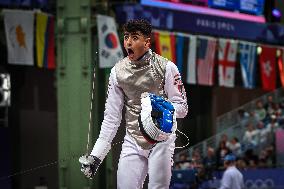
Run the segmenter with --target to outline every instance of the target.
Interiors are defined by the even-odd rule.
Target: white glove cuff
[[[103,139],[99,138],[98,138],[96,142],[90,155],[94,156],[98,158],[102,161],[110,150],[111,148],[111,144],[107,141]]]

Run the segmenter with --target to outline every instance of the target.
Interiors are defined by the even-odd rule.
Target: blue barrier
[[[247,189],[258,188],[281,189],[283,189],[284,187],[284,169],[280,168],[277,168],[273,169],[262,169],[252,170],[242,171],[242,172],[244,176],[245,185]]]
[[[245,170],[241,171],[244,177],[244,181],[246,189],[284,189],[284,168],[275,168],[273,169],[257,169]],[[174,170],[173,173],[171,185],[171,189],[186,189],[190,187],[190,185],[196,181],[195,171],[190,169],[191,170]],[[218,171],[213,173],[214,180],[205,181],[199,184],[198,188],[200,189],[209,188],[217,188],[220,186],[221,180],[223,173],[223,171]]]
[[[172,173],[171,184],[170,189],[185,189],[190,188],[190,186],[196,182],[196,171],[193,169],[187,169],[185,170],[173,170]]]

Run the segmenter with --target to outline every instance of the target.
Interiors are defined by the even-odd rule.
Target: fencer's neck
[[[152,51],[150,48],[146,53],[145,51],[145,55],[144,53],[141,57],[134,61],[130,61],[132,62],[130,63],[136,66],[142,66],[146,65],[150,63],[150,59],[152,55]]]

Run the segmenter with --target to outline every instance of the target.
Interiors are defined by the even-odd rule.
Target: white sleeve
[[[103,160],[106,155],[110,149],[111,147],[111,143],[116,134],[121,122],[122,112],[124,101],[124,94],[122,90],[118,85],[117,79],[116,76],[115,68],[116,67],[112,68],[111,73],[109,79],[108,91],[107,96],[105,107],[104,116],[104,120],[103,120],[100,132],[99,137],[96,142],[91,153],[91,155],[95,156],[102,160]]]
[[[178,70],[178,69],[174,63],[169,61],[166,66],[165,82],[165,86],[164,88],[167,96],[169,100],[173,105],[175,109],[177,119],[178,118],[183,118],[187,115],[188,109],[186,93],[182,82],[180,74]]]

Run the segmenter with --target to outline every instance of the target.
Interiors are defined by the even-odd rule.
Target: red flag
[[[49,34],[48,44],[47,51],[48,56],[47,59],[47,68],[50,69],[55,69],[56,66],[55,61],[55,48],[54,50],[55,45],[54,42],[55,44],[54,32],[55,28],[54,27],[54,18],[53,16],[48,18],[49,22],[48,32]]]
[[[281,82],[281,84],[284,88],[284,64],[283,66],[284,62],[284,49],[279,49],[280,53],[280,56],[278,58],[278,62],[279,74]]]
[[[199,44],[197,55],[197,74],[198,84],[205,85],[209,85],[209,86],[213,85],[214,81],[214,73],[215,57],[216,43],[216,39],[212,38],[201,37],[198,39],[199,41],[200,46]]]
[[[276,87],[276,58],[275,60],[276,54],[276,48],[266,46],[262,46],[262,51],[260,55],[260,67],[261,73],[262,85],[264,90],[274,90]]]

